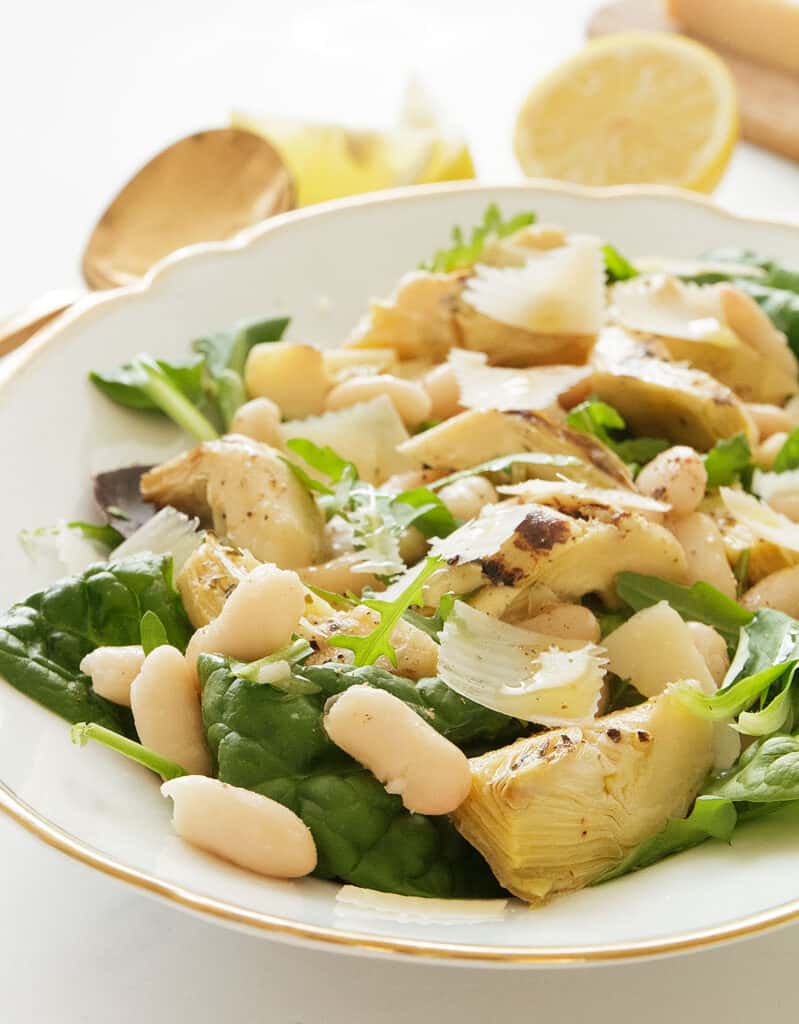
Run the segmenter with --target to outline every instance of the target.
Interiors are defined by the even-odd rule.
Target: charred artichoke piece
[[[538,333],[498,321],[477,311],[464,298],[464,291],[472,273],[468,268],[449,273],[411,272],[402,278],[392,296],[385,300],[374,302],[347,342],[348,346],[359,348],[393,348],[401,359],[414,359],[421,356],[438,361],[445,359],[449,350],[457,346],[486,353],[491,363],[509,366],[525,366],[585,362],[595,340],[594,334]]]
[[[684,577],[686,566],[683,549],[669,531],[636,512],[595,505],[575,506],[567,513],[542,505],[504,502],[487,506],[479,516],[434,545],[433,552],[447,560],[448,564],[430,579],[431,593],[442,593],[449,589],[462,594],[488,584],[511,590],[533,587],[546,588],[556,600],[571,601],[591,592],[612,594],[616,573],[627,569],[678,581]]]
[[[203,542],[191,555],[176,578],[176,584],[192,626],[197,630],[218,617],[228,596],[243,578],[261,563],[248,551],[238,549],[221,543],[213,533],[207,532]]]
[[[593,726],[552,730],[529,737],[471,760],[472,790],[452,816],[457,828],[484,856],[502,885],[520,898],[537,905],[556,895],[582,888],[619,862],[637,844],[661,830],[668,818],[687,815],[713,761],[713,724],[688,712],[671,688],[646,703],[598,719]]]
[[[601,442],[589,435],[558,424],[544,414],[527,411],[472,410],[455,416],[438,425],[411,438],[399,447],[399,451],[421,466],[450,471],[467,469],[499,456],[527,453],[568,456],[580,461],[575,465],[542,464],[527,467],[528,474],[545,479],[569,478],[601,487],[632,487],[632,479],[625,464]]]
[[[249,550],[259,561],[272,562],[283,568],[297,568],[319,561],[323,551],[323,519],[316,505],[274,448],[240,435],[229,435],[221,439],[203,443],[144,474],[140,482],[143,498],[158,505],[170,504],[188,514],[197,516],[218,535],[238,547]]]
[[[754,444],[757,436],[753,422],[742,404],[730,389],[703,371],[658,358],[648,346],[633,339],[617,328],[607,328],[600,336],[592,356],[594,369],[593,388],[596,394],[619,411],[633,431],[638,434],[668,438],[677,443],[687,444],[701,451],[709,450],[718,440],[742,433]]]

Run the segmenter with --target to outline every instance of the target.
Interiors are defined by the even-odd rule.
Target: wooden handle
[[[0,356],[5,355],[19,347],[32,337],[44,326],[53,320],[71,306],[79,295],[73,291],[60,290],[47,293],[14,315],[7,321],[0,325]]]

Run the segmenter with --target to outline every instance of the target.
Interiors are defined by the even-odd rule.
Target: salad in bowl
[[[183,452],[157,465],[126,465],[94,476],[98,522],[64,522],[22,534],[31,557],[53,569],[53,581],[0,616],[0,674],[12,686],[69,722],[76,742],[98,741],[160,775],[179,837],[242,867],[273,878],[320,877],[403,897],[518,898],[533,906],[635,870],[707,840],[730,840],[738,823],[799,799],[799,493],[799,273],[751,251],[712,251],[692,261],[629,261],[606,239],[538,222],[531,212],[507,220],[491,205],[480,223],[401,278],[390,295],[372,301],[339,349],[283,340],[286,317],[247,322],[194,341],[184,361],[145,352],[119,367],[97,366],[90,378],[107,399],[151,417],[168,416],[191,438]]]

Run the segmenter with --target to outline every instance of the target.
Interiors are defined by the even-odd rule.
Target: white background
[[[13,311],[47,289],[80,285],[77,265],[82,244],[105,203],[125,178],[163,144],[194,129],[223,124],[231,107],[344,120],[364,125],[390,124],[409,73],[418,73],[470,139],[482,178],[499,181],[518,177],[510,144],[514,113],[533,80],[580,44],[590,0],[524,0],[364,2],[146,0],[131,4],[27,0],[0,14],[0,314]],[[5,1024],[105,1024],[240,1021],[280,1024],[370,1024],[476,1022],[538,1018],[561,1024],[646,1019],[650,1022],[760,1020],[788,1008],[799,945],[799,928],[677,960],[583,971],[483,971],[359,959],[286,947],[218,928],[162,906],[47,849],[6,820],[0,820],[0,1019]],[[799,221],[799,167],[740,146],[717,197],[738,211]]]

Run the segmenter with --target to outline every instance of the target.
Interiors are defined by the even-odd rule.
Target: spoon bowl
[[[265,138],[243,129],[226,128],[202,131],[181,139],[157,154],[129,180],[100,217],[85,248],[82,260],[83,277],[90,288],[99,290],[123,286],[140,279],[156,262],[178,249],[197,243],[230,239],[241,230],[294,207],[296,194],[293,180],[276,149]],[[43,296],[0,326],[0,357],[20,346],[42,327],[65,311],[78,296],[60,291]]]
[[[240,129],[228,128],[205,131],[183,138],[159,153],[131,178],[101,216],[86,246],[82,263],[83,276],[90,288],[101,289],[129,284],[144,275],[151,266],[170,253],[193,243],[227,239],[246,227],[294,206],[294,187],[290,174],[274,147],[262,137]]]

